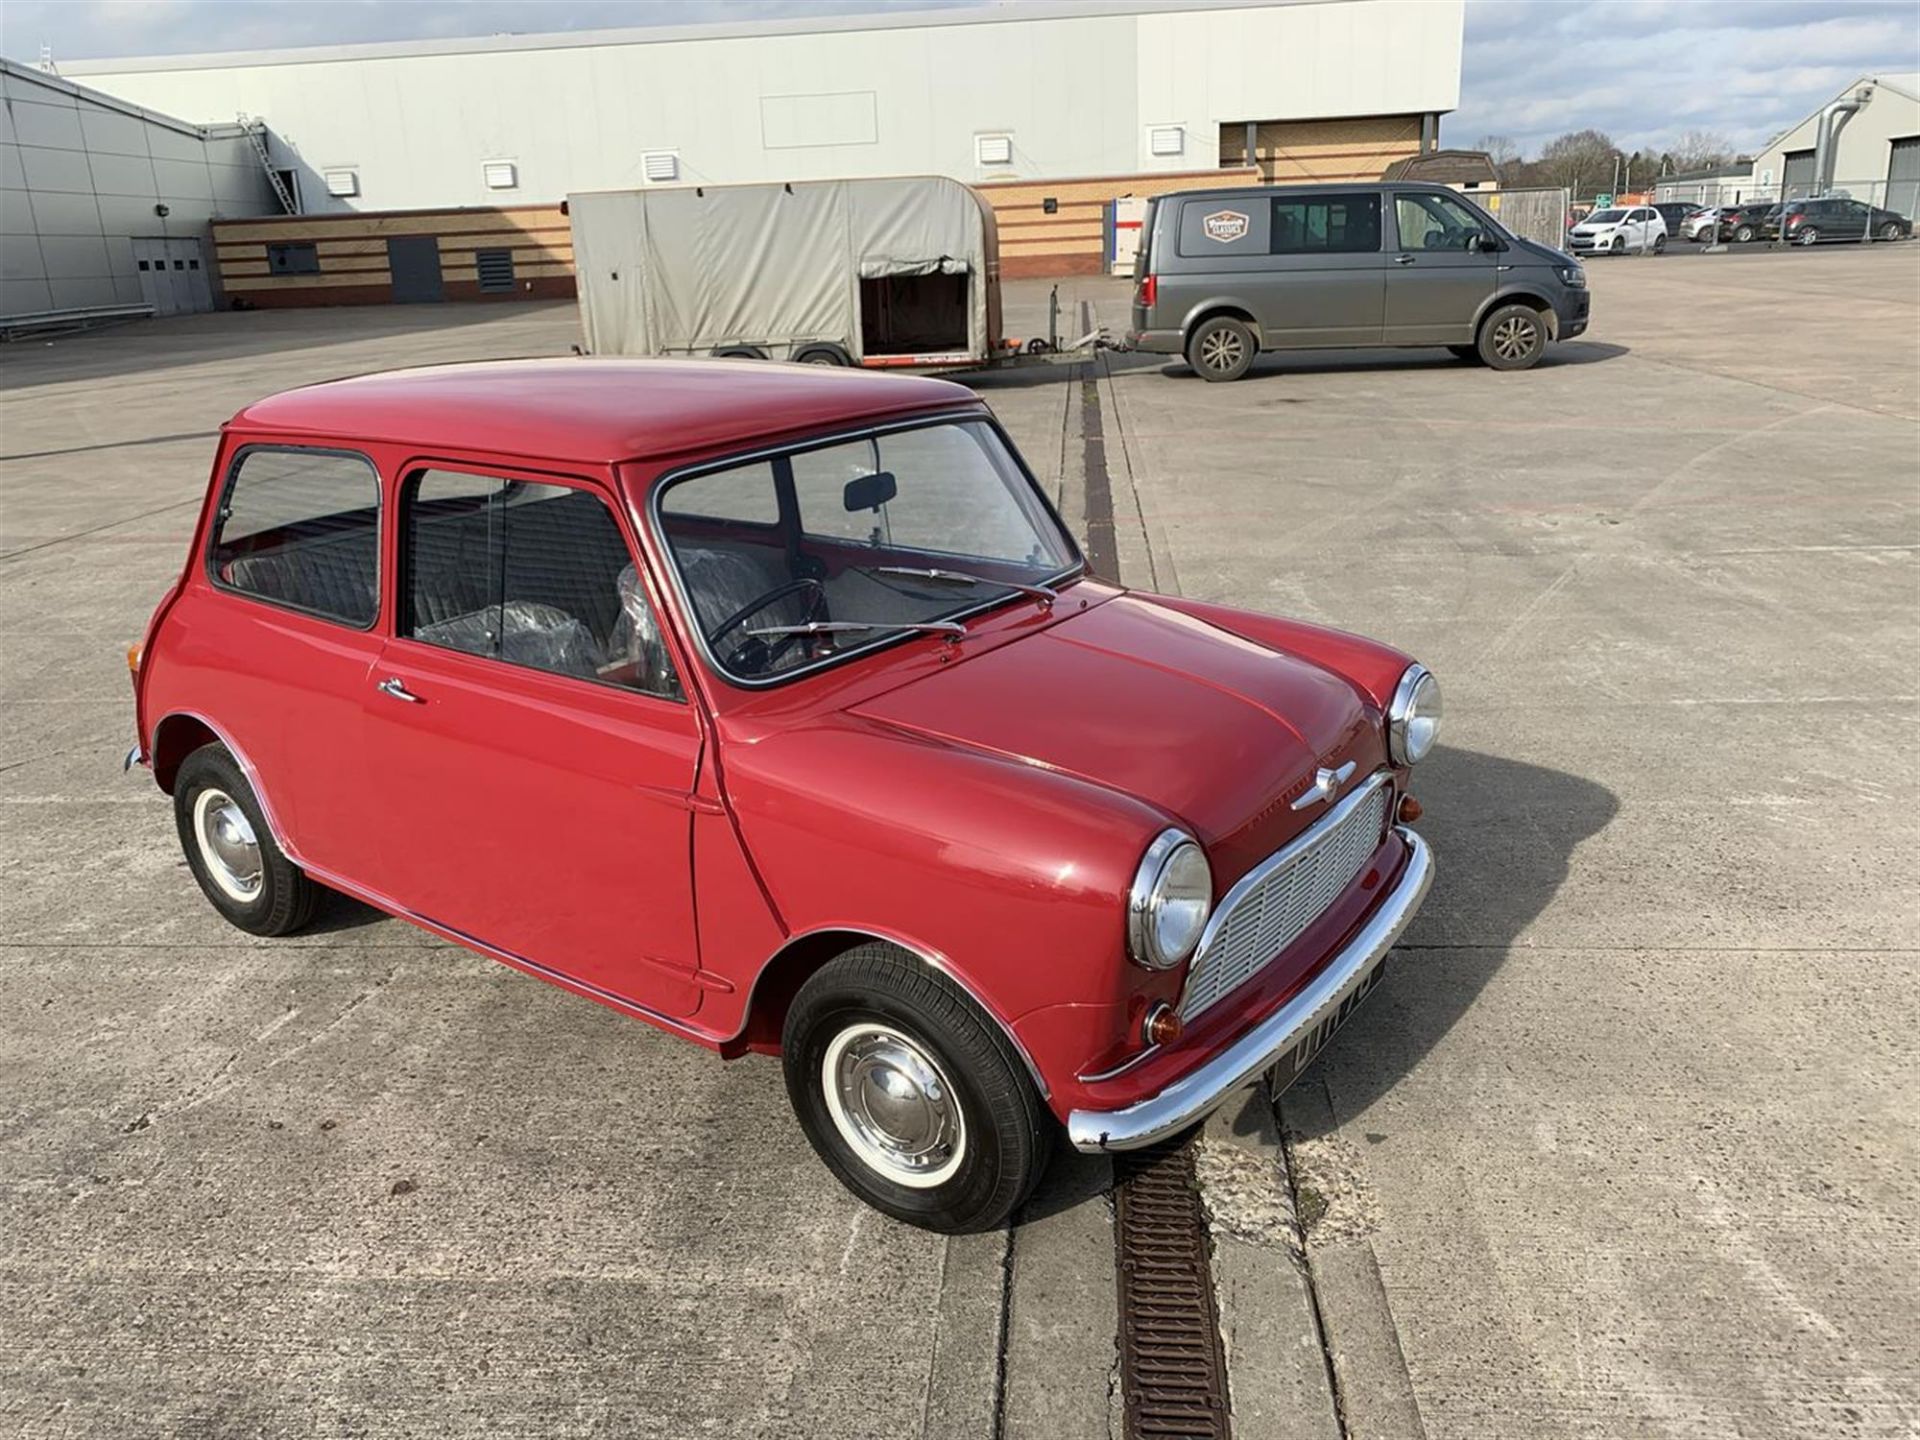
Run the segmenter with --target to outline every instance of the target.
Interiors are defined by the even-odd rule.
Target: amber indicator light
[[[1149,1013],[1143,1028],[1143,1037],[1148,1045],[1164,1047],[1173,1044],[1183,1032],[1183,1019],[1171,1006],[1162,1004]]]
[[[1410,795],[1406,795],[1401,798],[1398,812],[1399,820],[1403,823],[1411,823],[1420,819],[1423,813],[1423,807],[1419,801]]]

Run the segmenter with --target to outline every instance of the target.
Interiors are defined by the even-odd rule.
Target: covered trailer
[[[567,198],[586,350],[599,355],[728,355],[876,367],[978,367],[1010,353],[1001,331],[997,236],[992,210],[976,191],[957,181],[939,176],[583,192]]]

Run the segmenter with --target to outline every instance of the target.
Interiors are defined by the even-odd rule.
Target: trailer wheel
[[[717,347],[712,353],[714,358],[734,358],[758,360],[764,360],[768,358],[765,352],[757,347],[745,345]]]
[[[798,363],[811,365],[845,367],[851,366],[853,362],[845,350],[836,344],[823,343],[808,346],[799,351],[794,358]]]
[[[1037,337],[1027,340],[1025,347],[1025,353],[1032,355],[1043,355],[1051,352],[1052,347],[1046,339]]]

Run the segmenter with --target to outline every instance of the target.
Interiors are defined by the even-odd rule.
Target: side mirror
[[[897,496],[897,481],[893,472],[877,471],[848,482],[843,490],[843,505],[848,512],[876,511]]]
[[[1497,253],[1505,248],[1502,242],[1494,237],[1482,235],[1477,240],[1476,248],[1479,253],[1488,254]]]

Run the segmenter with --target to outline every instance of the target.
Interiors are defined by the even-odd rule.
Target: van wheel
[[[799,1122],[821,1160],[856,1196],[897,1220],[947,1234],[996,1228],[1027,1198],[1047,1164],[1055,1129],[1023,1064],[1002,1031],[957,985],[896,946],[870,942],[835,958],[799,987],[783,1027],[782,1056],[788,1094]]]
[[[1474,345],[1450,345],[1445,348],[1458,359],[1476,365],[1483,363],[1479,349]]]
[[[1546,326],[1540,314],[1527,305],[1514,303],[1497,308],[1484,321],[1479,333],[1477,349],[1482,360],[1489,366],[1498,370],[1517,370],[1529,368],[1537,362],[1543,352],[1546,341]]]
[[[1237,381],[1248,373],[1258,349],[1252,330],[1241,321],[1228,316],[1218,316],[1202,322],[1190,335],[1186,350],[1186,357],[1191,367],[1208,382]]]
[[[798,363],[821,366],[848,367],[853,363],[846,352],[836,345],[826,344],[818,344],[802,349],[794,358]]]
[[[320,889],[284,855],[268,827],[254,792],[232,755],[220,744],[209,744],[193,752],[182,762],[176,776],[173,796],[177,828],[189,867],[209,901],[231,923],[245,932],[265,936],[283,936],[301,929],[312,916]]]

